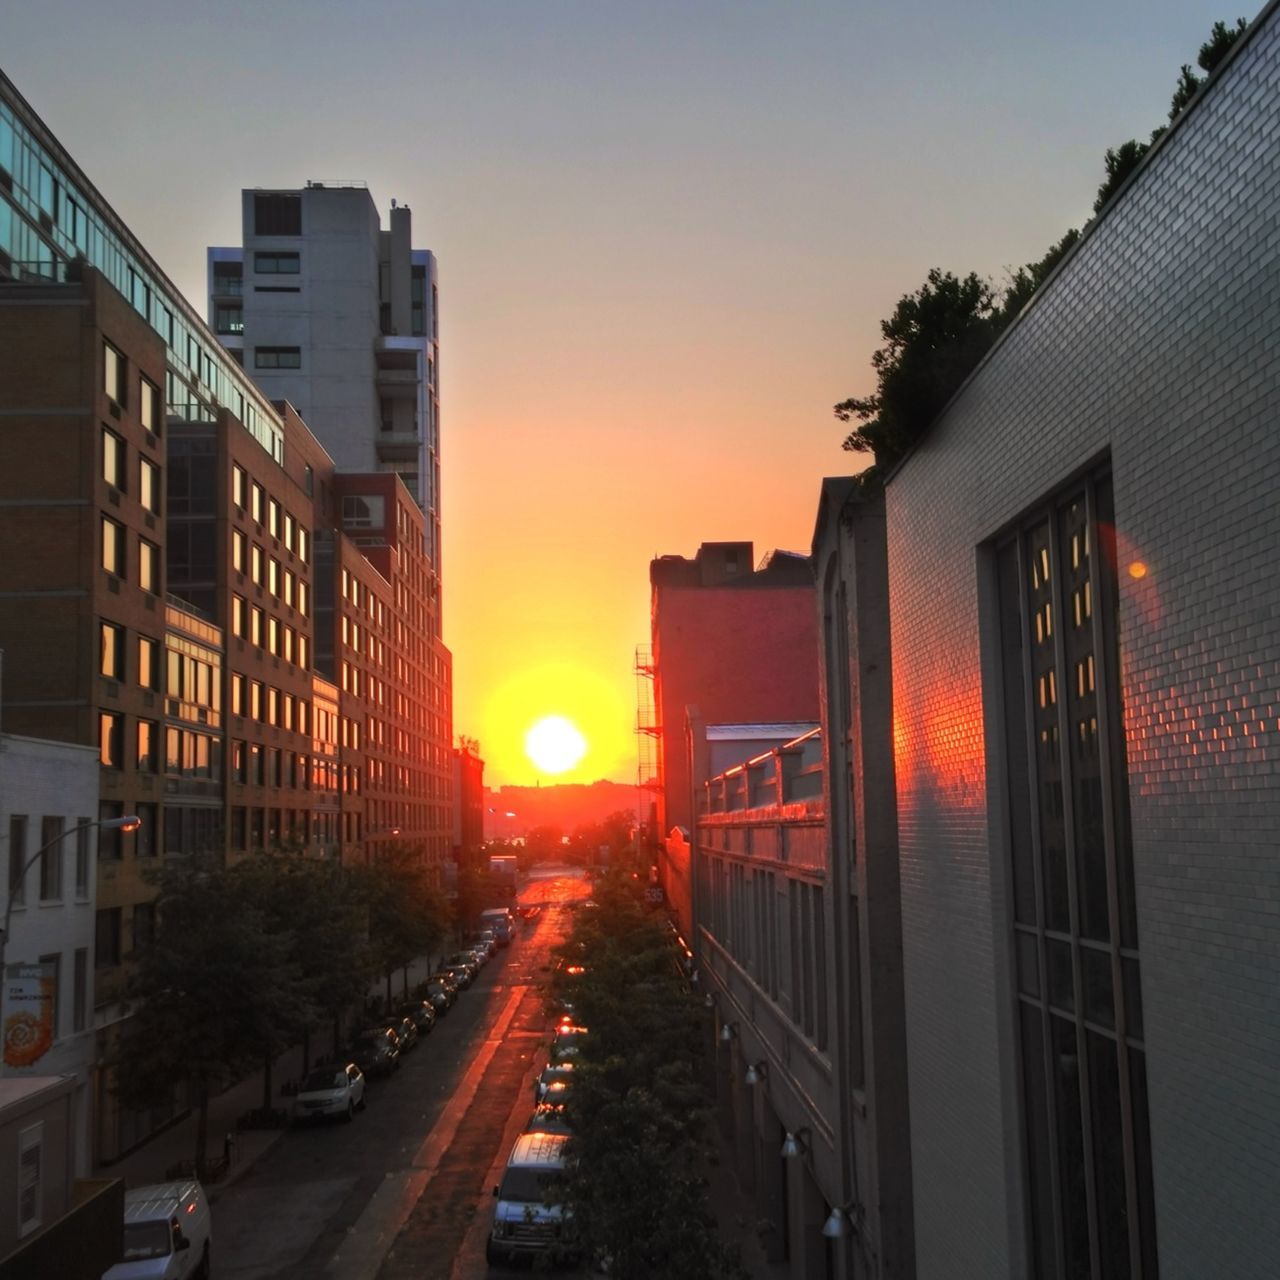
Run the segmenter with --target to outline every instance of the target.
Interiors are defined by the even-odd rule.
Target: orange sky
[[[538,779],[521,746],[528,725],[545,713],[578,720],[591,749],[565,780],[635,780],[633,648],[648,639],[648,560],[659,553],[693,554],[702,540],[752,539],[757,551],[808,548],[821,477],[853,469],[830,405],[869,390],[880,319],[935,266],[1002,279],[1006,268],[1032,260],[1088,215],[1106,149],[1162,123],[1178,72],[1224,12],[1214,0],[1080,0],[1074,5],[957,5],[931,0],[873,6],[818,0],[794,7],[761,0],[657,0],[604,6],[593,0],[488,0],[482,5],[426,0],[281,0],[267,7],[217,0],[194,6],[47,0],[5,12],[3,67],[163,267],[203,312],[205,245],[238,242],[241,187],[302,185],[307,179],[363,178],[385,216],[392,197],[413,208],[415,244],[435,250],[441,273],[445,637],[454,654],[455,731],[479,739],[492,786]]]

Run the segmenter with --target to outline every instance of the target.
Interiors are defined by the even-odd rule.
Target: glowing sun
[[[530,760],[542,771],[549,774],[565,773],[579,763],[587,749],[586,739],[572,722],[561,716],[548,716],[541,719],[530,728],[525,737],[525,751]]]

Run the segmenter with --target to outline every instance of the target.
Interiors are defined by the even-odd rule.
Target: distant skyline
[[[324,0],[257,6],[214,0],[197,8],[124,0],[108,7],[52,0],[5,13],[0,65],[165,270],[204,315],[204,246],[239,242],[240,188],[339,178],[366,180],[384,218],[392,198],[414,209],[414,240],[440,259],[445,639],[455,654],[454,732],[479,739],[489,786],[533,784],[539,776],[523,754],[524,731],[543,714],[564,714],[581,725],[590,749],[574,771],[541,781],[635,780],[633,648],[648,641],[648,560],[658,554],[692,555],[703,540],[754,540],[757,557],[775,547],[807,551],[822,477],[858,470],[830,406],[869,389],[880,319],[935,266],[1001,279],[1088,218],[1108,146],[1147,136],[1165,117],[1181,63],[1192,63],[1213,22],[1247,16],[1200,0],[1137,3],[805,4],[494,0],[482,5],[375,0],[357,8]]]

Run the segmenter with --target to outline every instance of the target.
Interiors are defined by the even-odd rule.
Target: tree
[[[730,1251],[718,1240],[700,1169],[706,1158],[707,1107],[699,1081],[705,1044],[701,1008],[684,978],[667,929],[644,909],[631,876],[614,873],[597,884],[596,908],[580,913],[570,937],[561,949],[553,990],[572,999],[579,1019],[590,1028],[577,1063],[568,1109],[573,1125],[565,1180],[558,1194],[568,1211],[575,1246],[591,1258],[607,1258],[610,1275],[620,1280],[677,1280],[688,1276],[727,1277],[741,1274]]]
[[[443,898],[434,888],[419,857],[412,850],[395,852],[372,866],[361,869],[355,883],[356,896],[367,911],[369,946],[375,972],[385,975],[388,1012],[392,1003],[392,977],[395,970],[408,966],[413,960],[430,952],[443,938],[448,914]]]
[[[142,957],[129,985],[129,999],[138,1002],[136,1013],[125,1023],[117,1062],[117,1093],[126,1105],[140,1107],[169,1099],[175,1081],[188,1081],[194,1093],[198,1115],[195,1154],[197,1171],[206,1164],[208,1099],[217,1088],[255,1065],[283,1027],[297,1027],[310,1012],[288,933],[280,931],[270,913],[247,890],[252,878],[188,861],[161,876],[155,940]]]

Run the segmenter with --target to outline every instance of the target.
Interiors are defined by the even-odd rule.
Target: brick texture
[[[982,545],[1091,462],[1111,457],[1121,567],[1140,559],[1149,571],[1140,580],[1121,573],[1119,633],[1137,887],[1161,1277],[1276,1275],[1280,1242],[1280,860],[1277,856],[1280,742],[1280,421],[1280,18],[1273,4],[1228,66],[1096,226],[887,487],[904,937],[919,1276],[956,1278],[1024,1275],[1015,1064],[1010,1051],[1004,870],[990,849],[984,713]]]

